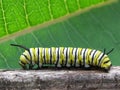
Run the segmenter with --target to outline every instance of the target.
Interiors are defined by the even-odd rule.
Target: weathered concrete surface
[[[0,72],[0,90],[120,90],[120,66],[115,66],[117,67],[112,67],[112,68],[109,73],[105,73],[100,71],[94,71],[76,70],[31,70],[27,71],[23,70],[16,70],[12,71],[2,70]]]

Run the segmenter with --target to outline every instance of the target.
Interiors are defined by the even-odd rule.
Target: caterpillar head
[[[30,50],[27,48],[21,45],[12,44],[10,45],[15,46],[25,49],[25,53],[24,51],[23,53],[20,57],[20,61],[19,62],[20,66],[24,69],[28,69],[28,65],[29,65],[29,69],[33,67],[32,66],[30,62],[31,61]]]
[[[20,57],[20,59],[19,63],[22,67],[23,69],[27,69],[28,67],[28,65],[30,65],[31,58],[28,50],[24,50],[26,51],[24,52],[23,53]]]
[[[105,53],[105,48],[104,51],[103,55],[104,55],[102,60],[100,61],[102,61],[100,67],[101,65],[101,68],[105,70],[107,73],[109,71],[112,65],[112,64],[109,57],[108,58],[108,54],[109,54],[115,49],[111,49],[108,53]]]

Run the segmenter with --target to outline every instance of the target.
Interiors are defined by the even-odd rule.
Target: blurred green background
[[[25,50],[16,47],[12,47],[11,48],[10,43],[19,44],[23,45],[29,48],[32,47],[57,47],[61,46],[68,47],[77,47],[88,48],[97,49],[103,51],[104,48],[108,51],[112,49],[112,48],[116,48],[115,49],[109,56],[114,66],[115,65],[120,65],[120,59],[119,61],[120,55],[120,8],[120,0],[119,1],[114,3],[108,4],[102,6],[102,4],[113,0],[67,0],[67,6],[65,0],[62,1],[56,0],[56,3],[52,2],[53,0],[46,5],[45,2],[40,3],[38,0],[37,2],[39,2],[38,6],[40,7],[31,6],[31,3],[33,3],[32,0],[28,1],[27,4],[24,0],[23,4],[19,4],[22,2],[18,2],[15,6],[19,5],[24,6],[24,13],[17,12],[22,9],[20,8],[22,7],[18,7],[16,13],[15,11],[15,15],[8,19],[6,19],[10,16],[4,16],[8,14],[3,13],[6,3],[5,3],[1,1],[1,9],[2,13],[1,13],[3,22],[0,22],[2,26],[0,26],[0,28],[3,27],[0,31],[1,31],[0,34],[3,30],[5,31],[1,34],[0,53],[0,68],[7,69],[15,69],[20,68],[19,63],[18,65],[19,57],[22,53]],[[42,24],[39,28],[36,28],[37,30],[26,31],[29,30],[34,26],[41,23],[45,24],[46,21],[50,21],[54,24],[47,24],[43,28]],[[26,14],[25,15],[22,22],[20,18],[20,17],[24,17],[24,14]],[[10,19],[13,21],[14,22],[5,22]],[[45,7],[47,7],[50,11],[45,10]],[[27,9],[29,7],[31,11],[27,11]],[[65,17],[61,21],[61,16]],[[22,31],[27,34],[21,34]],[[43,12],[38,10],[42,10],[42,6],[43,8]],[[28,13],[26,12],[30,12],[30,15],[25,13]],[[22,30],[25,28],[29,28],[26,30]],[[12,5],[13,2],[11,1],[10,5]],[[56,7],[63,7],[62,9]],[[13,32],[17,32],[17,35],[16,33],[12,34]],[[11,9],[14,11],[16,8]],[[68,9],[64,10],[64,7]],[[39,18],[41,14],[42,18]],[[58,23],[56,20],[54,19],[58,19]],[[51,10],[49,8],[52,6]],[[90,7],[94,7],[90,9],[89,10]],[[27,8],[26,9],[25,6],[27,6]],[[14,17],[14,21],[12,18],[13,18]],[[7,40],[3,40],[6,39],[7,37]],[[99,7],[96,6],[98,5]],[[66,17],[68,16],[69,18]]]

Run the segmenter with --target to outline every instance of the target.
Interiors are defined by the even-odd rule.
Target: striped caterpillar
[[[110,71],[109,70],[112,65],[112,64],[109,57],[108,58],[108,54],[112,52],[114,50],[112,49],[108,52],[106,54],[106,50],[104,48],[104,52],[100,52],[102,51],[86,48],[81,48],[65,47],[57,47],[45,48],[41,47],[37,48],[31,48],[29,49],[21,45],[12,44],[10,45],[15,46],[25,49],[25,53],[24,51],[20,57],[20,59],[19,63],[22,67],[24,69],[33,69],[35,65],[37,65],[37,69],[39,69],[43,67],[43,65],[48,64],[53,65],[53,66],[58,68],[61,67],[66,67],[85,68],[98,67],[106,71]]]

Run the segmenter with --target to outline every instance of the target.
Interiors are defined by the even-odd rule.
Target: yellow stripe
[[[37,63],[38,59],[37,61],[38,58],[38,54],[37,56],[38,52],[37,54],[38,50],[37,52],[38,48],[35,48],[35,55],[34,53],[35,57],[35,63]]]
[[[70,48],[69,53],[69,62],[70,64],[72,59],[72,65],[74,61],[74,57],[72,53],[73,48],[70,47],[69,50]]]
[[[42,54],[43,48],[39,48],[40,50],[40,61],[43,65],[43,52]]]
[[[32,52],[31,51],[32,59],[33,64],[35,61],[35,49],[34,48],[30,48],[30,49]]]
[[[91,48],[88,56],[88,63],[91,64],[92,62],[92,56],[90,55],[93,50]]]
[[[100,67],[101,65],[101,67],[105,66],[104,61],[105,63],[108,59],[109,61],[109,58],[105,56],[102,60]]]
[[[20,57],[20,61],[26,64],[27,64],[27,62],[26,58],[22,55]]]
[[[63,63],[64,65],[64,59],[65,61],[64,57],[65,59],[63,51],[64,49],[64,47],[60,47],[60,64],[62,64]]]
[[[76,62],[80,64],[80,61],[82,65],[82,56],[80,54],[82,50],[82,48],[78,48],[78,62]]]
[[[22,54],[26,55],[29,60],[30,60],[30,55],[28,51],[26,49],[25,52]]]
[[[23,68],[25,65],[21,63],[21,60],[19,63]]]
[[[49,63],[50,61],[50,55],[48,49],[49,51],[49,48],[45,48],[45,52],[46,58],[46,63]]]
[[[56,48],[54,47],[52,47],[52,63],[54,64],[55,63],[57,59],[56,52]]]
[[[88,48],[87,51],[86,63],[87,64],[89,64],[90,60],[90,55],[91,49]]]

